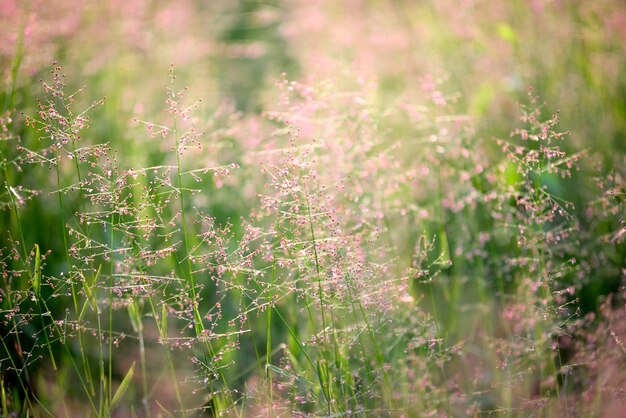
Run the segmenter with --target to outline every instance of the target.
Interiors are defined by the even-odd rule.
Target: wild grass
[[[496,45],[509,47],[528,73],[551,66],[521,45],[538,35],[527,27],[533,19],[551,21],[560,6],[543,2],[505,6],[489,13],[501,20],[494,39],[479,36],[487,26],[467,5],[379,6],[380,17],[367,20],[368,7],[322,5],[314,11],[304,4],[234,12],[216,7],[150,5],[160,26],[173,31],[162,52],[184,54],[181,39],[202,39],[192,11],[239,19],[221,38],[226,46],[214,68],[245,72],[279,65],[274,84],[246,94],[234,90],[215,101],[216,91],[193,87],[198,74],[179,64],[142,77],[144,85],[166,84],[142,98],[131,98],[139,89],[114,70],[92,61],[92,72],[83,73],[70,56],[58,61],[76,64],[68,77],[57,61],[43,71],[32,55],[28,13],[44,18],[56,14],[35,1],[28,11],[11,3],[3,6],[17,18],[9,65],[1,66],[6,75],[5,112],[0,119],[0,277],[0,405],[3,416],[559,416],[612,416],[623,406],[625,332],[623,325],[625,192],[622,148],[603,138],[601,147],[582,139],[561,120],[576,122],[559,89],[543,76],[510,107],[516,90],[494,98],[499,85],[476,71],[462,78],[454,65],[447,65],[449,77],[411,58],[391,68],[386,60],[400,53],[437,50],[442,64],[458,62],[445,45],[469,36],[466,54],[481,46],[494,72],[501,71]],[[568,34],[578,27],[572,16],[593,21],[624,12],[616,3],[605,1],[595,15],[579,4],[563,22]],[[301,74],[291,78],[291,63],[266,58],[287,39],[294,47]],[[580,69],[590,83],[621,85],[618,75],[599,69],[597,78],[579,56]],[[431,44],[413,36],[426,15],[436,17],[428,28]],[[319,37],[317,22],[328,21],[337,43]],[[584,33],[578,39],[618,48],[609,33],[599,40]],[[254,31],[260,43],[236,44],[243,31]],[[135,10],[134,24],[144,25],[149,9]],[[474,18],[459,34],[460,9]],[[116,7],[84,10],[115,17]],[[23,70],[31,67],[41,81],[25,80]],[[618,117],[613,118],[613,136],[624,136]],[[592,104],[597,91],[590,88],[580,96]],[[539,95],[567,105],[560,112]],[[349,65],[340,57],[346,51],[356,57]],[[351,27],[340,10],[353,11]],[[619,66],[620,58],[607,54],[604,59]],[[174,19],[190,22],[177,32]],[[317,53],[315,63],[302,49]],[[609,108],[619,116],[618,103]]]

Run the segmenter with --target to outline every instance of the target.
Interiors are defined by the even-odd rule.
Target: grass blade
[[[128,388],[132,380],[134,373],[135,367],[135,363],[134,361],[126,375],[122,381],[111,401],[110,408],[111,411],[115,409],[119,404],[121,400]]]

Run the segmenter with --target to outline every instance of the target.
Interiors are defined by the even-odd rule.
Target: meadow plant
[[[297,82],[282,75],[259,115],[241,113],[227,100],[202,118],[202,102],[192,100],[170,66],[163,111],[151,121],[137,114],[124,141],[102,142],[95,126],[108,101],[84,99],[86,87],[70,94],[61,67],[55,63],[33,112],[7,112],[0,120],[1,207],[4,225],[0,247],[1,405],[3,415],[176,416],[519,416],[537,413],[559,416],[600,410],[605,396],[619,403],[620,391],[604,395],[602,379],[611,379],[610,391],[620,386],[624,376],[604,374],[594,346],[611,337],[601,348],[617,361],[624,350],[618,312],[607,297],[601,322],[582,316],[578,300],[594,269],[623,280],[624,175],[618,169],[595,179],[601,194],[587,208],[576,208],[563,193],[588,151],[570,154],[563,145],[570,133],[558,131],[559,113],[548,113],[533,91],[519,108],[520,124],[506,139],[484,140],[477,135],[473,119],[457,109],[462,98],[451,90],[445,77],[424,74],[404,89],[385,89],[367,65],[336,66]],[[46,213],[48,236],[41,241],[30,224]],[[587,388],[578,376],[579,370],[594,381]],[[579,394],[597,406],[580,406]]]

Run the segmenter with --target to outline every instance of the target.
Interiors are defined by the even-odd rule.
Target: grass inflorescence
[[[215,5],[206,8],[240,20],[231,32],[219,26],[224,64],[214,64],[233,91],[220,97],[213,83],[192,87],[202,70],[170,65],[162,72],[167,82],[142,99],[133,96],[138,89],[123,83],[124,70],[106,72],[98,58],[69,77],[57,61],[45,70],[25,55],[32,41],[27,11],[16,28],[0,126],[0,405],[1,416],[330,416],[614,416],[625,402],[623,391],[626,332],[623,325],[625,229],[623,150],[584,144],[562,121],[575,122],[571,106],[559,112],[538,96],[561,98],[544,78],[520,95],[517,72],[507,79],[509,101],[494,98],[497,85],[484,81],[473,94],[468,86],[481,74],[462,79],[452,67],[445,73],[408,58],[390,69],[388,52],[419,51],[421,12],[437,17],[451,5],[380,7],[380,19],[359,19],[367,10],[354,6],[356,29],[330,9],[311,10],[296,1],[281,16],[277,7],[231,14]],[[513,12],[512,22],[497,25],[494,36],[519,59],[531,54],[518,36],[530,21],[550,18],[553,4],[537,2],[489,12],[499,19]],[[285,58],[286,74],[266,64],[283,35],[298,47],[314,49],[318,61],[300,55],[298,76]],[[169,50],[185,55],[181,32],[197,37],[202,25],[176,29],[170,18],[195,22],[185,1],[177,9],[153,18],[173,33]],[[238,71],[275,71],[275,83],[245,95],[230,84]],[[432,45],[481,36],[482,20],[461,31],[454,13],[445,21],[452,33],[432,29]],[[338,21],[329,28],[338,44],[315,43],[319,22]],[[610,83],[613,72],[594,80],[592,70],[572,56],[589,83]],[[21,66],[36,72],[41,80],[20,85]],[[341,47],[348,37],[354,60],[346,65]],[[257,31],[258,42],[238,43],[247,31]],[[603,13],[619,15],[620,8],[607,0]],[[378,38],[370,20],[386,29],[388,37]],[[189,45],[198,55],[215,44]],[[481,50],[492,51],[492,39],[482,39]],[[37,13],[56,14],[33,1]],[[133,23],[139,25],[146,10],[137,10]],[[442,50],[441,64],[456,61]],[[619,117],[613,118],[615,135],[620,136]],[[578,19],[592,19],[581,5]],[[484,59],[499,71],[492,53]],[[116,14],[114,5],[96,12]],[[18,15],[13,5],[0,6]],[[537,67],[551,65],[537,58]]]

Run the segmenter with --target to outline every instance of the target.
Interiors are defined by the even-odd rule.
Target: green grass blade
[[[111,411],[115,409],[119,404],[121,400],[128,388],[132,380],[134,374],[135,366],[135,361],[133,363],[120,385],[116,391],[111,401],[110,408]]]

